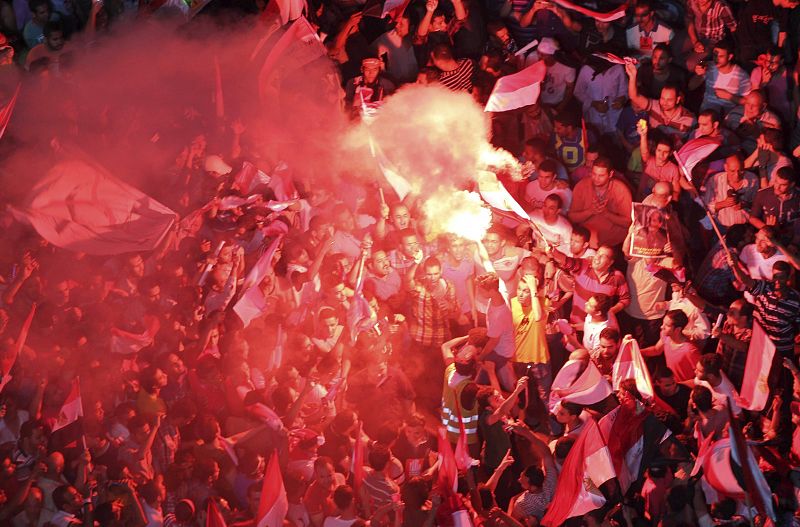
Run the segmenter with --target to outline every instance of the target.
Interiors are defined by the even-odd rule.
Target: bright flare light
[[[493,149],[490,145],[486,145],[480,152],[479,161],[480,165],[478,169],[492,172],[498,174],[508,175],[513,182],[520,182],[523,178],[523,173],[521,164],[512,154],[505,150],[501,149]]]
[[[491,224],[492,216],[490,209],[485,206],[483,201],[477,193],[464,191],[457,191],[441,187],[423,204],[423,210],[432,229],[439,233],[451,233],[469,240],[478,242],[482,240]]]

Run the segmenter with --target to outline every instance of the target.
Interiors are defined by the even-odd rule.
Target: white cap
[[[558,42],[554,39],[549,37],[544,37],[541,41],[538,46],[537,50],[539,54],[551,55],[555,54],[556,51],[560,49]]]

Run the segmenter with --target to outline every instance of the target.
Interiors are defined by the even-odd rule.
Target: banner
[[[535,104],[538,100],[540,94],[541,86],[546,74],[546,67],[543,61],[539,61],[516,73],[500,77],[497,81],[488,100],[484,109],[485,112],[503,112]]]
[[[632,210],[633,230],[630,239],[629,254],[634,257],[651,258],[662,258],[668,256],[665,247],[669,240],[666,224],[666,215],[660,208],[640,203],[632,203]]]

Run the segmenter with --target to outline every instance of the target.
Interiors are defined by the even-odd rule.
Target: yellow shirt
[[[511,309],[515,332],[515,362],[545,364],[549,362],[549,355],[546,338],[546,328],[547,322],[546,309],[549,304],[549,299],[540,295],[539,300],[543,311],[541,320],[535,322],[530,311],[526,314],[519,301],[516,297],[510,299]]]

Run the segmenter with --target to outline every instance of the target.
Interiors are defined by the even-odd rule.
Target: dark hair
[[[545,201],[548,201],[555,202],[557,206],[559,209],[563,208],[564,203],[562,198],[559,194],[553,193],[551,193],[545,197]]]
[[[795,177],[794,172],[792,168],[787,166],[783,166],[776,170],[775,177],[778,177],[786,181],[791,183],[795,182]]]
[[[718,123],[720,122],[720,118],[719,114],[716,110],[712,109],[707,109],[703,110],[698,114],[698,118],[701,116],[706,116],[711,118],[712,123]]]
[[[594,298],[597,305],[597,309],[605,316],[613,306],[613,301],[612,297],[606,294],[602,293],[595,293],[591,295]]]
[[[561,401],[560,403],[561,407],[569,413],[569,414],[577,416],[581,414],[583,410],[583,406],[578,404],[567,401]]]
[[[352,488],[348,485],[340,485],[334,490],[333,495],[333,500],[337,508],[343,510],[349,507],[352,503],[354,499],[354,492]]]
[[[668,378],[674,378],[674,372],[668,367],[661,365],[656,368],[654,373],[654,377],[656,380]]]
[[[388,446],[381,444],[374,444],[372,447],[368,455],[368,462],[371,468],[377,471],[383,471],[391,458],[391,456]]]
[[[558,165],[556,161],[552,159],[545,159],[539,166],[538,170],[551,173],[557,173],[558,169]]]
[[[437,258],[433,256],[431,256],[426,259],[423,265],[423,269],[428,270],[434,267],[438,267],[441,268],[441,261]]]
[[[620,341],[621,337],[619,330],[615,328],[611,327],[606,327],[601,331],[599,335],[599,339],[604,339],[611,340],[617,343],[621,342]]]
[[[61,32],[63,35],[64,29],[63,23],[59,20],[51,20],[53,21],[48,21],[45,25],[43,29],[43,34],[46,38],[50,36],[55,32]]]
[[[674,326],[681,329],[685,328],[688,324],[688,318],[684,311],[679,309],[675,309],[667,312],[665,316],[669,316],[672,321]]]
[[[572,234],[574,235],[576,234],[584,239],[585,242],[588,242],[590,240],[591,236],[589,229],[581,225],[574,225],[573,227]]]
[[[63,510],[64,505],[69,501],[69,491],[72,486],[66,484],[58,487],[52,492],[52,496],[53,502],[57,510]]]
[[[735,46],[730,38],[724,38],[713,45],[713,49],[721,49],[732,55],[735,54]]]
[[[653,49],[653,51],[659,50],[666,54],[671,58],[673,57],[672,51],[670,47],[665,43],[661,42],[661,43],[656,44]],[[667,84],[673,84],[669,82],[664,85],[666,88]]]
[[[528,480],[531,485],[536,487],[540,487],[544,484],[545,476],[543,472],[539,467],[534,465],[531,465],[524,469],[523,474]]]
[[[720,376],[722,367],[722,363],[721,356],[716,353],[706,353],[701,356],[699,362],[702,366],[706,374],[711,374],[716,376]]]
[[[713,405],[713,400],[711,391],[703,385],[697,385],[692,388],[691,396],[691,400],[699,411],[709,411]]]
[[[431,55],[433,59],[438,60],[453,60],[453,54],[452,49],[450,45],[445,43],[440,43],[435,46],[431,51]]]
[[[554,456],[559,459],[565,459],[575,442],[575,437],[563,436],[557,440],[555,445],[554,452]]]
[[[608,169],[608,170],[612,170],[613,166],[610,159],[608,157],[600,155],[595,161],[594,160],[593,166],[597,166]]]

